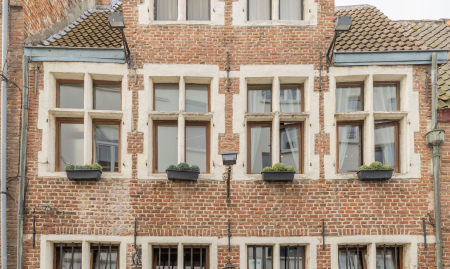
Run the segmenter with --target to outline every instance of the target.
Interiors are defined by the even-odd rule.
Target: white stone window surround
[[[413,68],[408,66],[406,67],[385,67],[375,66],[365,67],[358,66],[354,67],[331,67],[329,75],[330,79],[330,90],[324,94],[325,120],[325,132],[330,134],[330,155],[325,155],[324,161],[325,175],[325,179],[357,179],[357,173],[337,173],[336,165],[337,147],[337,133],[336,124],[340,121],[351,121],[355,120],[364,121],[363,128],[363,156],[364,164],[370,164],[375,160],[374,139],[374,122],[380,120],[399,120],[400,134],[400,173],[394,173],[393,178],[411,179],[420,178],[420,154],[414,152],[414,134],[419,131],[420,126],[419,111],[419,93],[413,90]],[[364,82],[364,111],[354,112],[336,112],[336,84],[342,82],[355,82],[357,81]],[[400,81],[400,110],[389,112],[373,112],[373,87],[374,83],[385,81]]]
[[[210,0],[210,20],[206,21],[187,20],[186,17],[186,0],[178,0],[178,19],[175,21],[166,21],[154,20],[154,0],[144,0],[143,4],[139,5],[139,24],[162,25],[225,25],[225,2],[218,0]]]
[[[132,173],[131,168],[132,161],[131,154],[127,154],[127,133],[131,132],[132,116],[132,92],[128,90],[127,66],[122,64],[96,63],[52,62],[44,62],[44,88],[40,90],[39,101],[38,129],[42,130],[42,147],[38,154],[38,177],[66,177],[66,172],[55,172],[55,140],[56,142],[55,124],[56,118],[62,117],[71,118],[84,118],[84,148],[89,150],[84,150],[84,164],[90,164],[92,160],[92,145],[93,141],[92,134],[92,120],[97,119],[117,119],[122,120],[121,129],[121,168],[120,173],[112,172],[104,172],[101,178],[111,178],[120,179],[131,178]],[[122,81],[122,111],[105,111],[93,109],[93,80]],[[74,109],[56,108],[56,81],[60,79],[65,79],[80,80],[84,81],[84,109]]]
[[[283,121],[290,121],[303,122],[303,174],[296,174],[294,179],[319,179],[320,175],[319,160],[319,156],[315,154],[315,135],[319,133],[319,92],[314,91],[314,78],[319,75],[314,69],[314,65],[261,65],[247,66],[241,66],[240,72],[231,72],[232,76],[240,77],[240,89],[239,94],[234,95],[233,102],[233,133],[239,133],[240,137],[240,148],[236,165],[233,166],[233,180],[262,180],[261,174],[247,174],[247,122],[252,121],[270,121],[273,123],[272,130],[272,163],[274,164],[280,161],[279,146],[279,132],[277,132],[279,123]],[[272,112],[261,115],[256,115],[252,113],[247,113],[247,84],[272,84]],[[279,104],[280,98],[280,84],[291,84],[293,83],[302,83],[304,92],[304,112],[300,113],[281,113]]]
[[[247,13],[248,0],[239,0],[233,3],[233,8],[232,15],[233,17],[232,24],[236,26],[300,26],[317,25],[318,7],[317,1],[311,0],[303,0],[303,8],[304,12],[303,16],[303,20],[279,20],[279,0],[272,0],[272,20],[254,21],[248,21]]]
[[[199,180],[206,179],[213,179],[222,180],[222,173],[226,170],[222,165],[222,157],[218,153],[218,137],[220,133],[225,133],[225,94],[219,94],[219,67],[215,65],[207,65],[145,64],[143,68],[139,72],[144,75],[144,90],[139,92],[139,110],[138,131],[144,133],[143,154],[138,155],[138,179],[167,180],[167,175],[164,173],[153,173],[153,153],[152,149],[153,141],[153,120],[178,120],[178,163],[185,161],[184,151],[185,121],[210,121],[210,174],[200,174]],[[154,83],[179,83],[179,111],[173,112],[163,112],[153,111],[153,87]],[[210,85],[210,112],[206,113],[193,113],[184,111],[185,105],[185,85],[191,83],[206,84]]]

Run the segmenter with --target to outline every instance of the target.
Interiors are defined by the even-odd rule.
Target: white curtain
[[[395,166],[395,126],[380,126],[375,128],[375,151],[381,147],[382,159],[375,159],[380,162],[384,165],[388,165]]]
[[[345,112],[360,111],[361,109],[361,89],[358,87],[338,87],[336,90],[336,111],[339,112]]]
[[[339,134],[339,169],[341,170],[344,163],[346,154],[347,153],[348,143],[349,145],[347,135],[350,130],[349,128],[353,127],[351,126],[339,126],[338,130]]]
[[[255,167],[255,163],[257,159],[257,155],[258,149],[259,144],[262,130],[263,127],[259,126],[253,126],[255,127],[251,127],[251,172],[253,172]]]
[[[301,112],[301,91],[298,87],[298,89],[282,89],[281,91],[283,94],[283,96],[280,96],[280,108],[281,112],[293,113],[297,112]]]
[[[248,101],[248,112],[251,113],[268,113],[272,111],[270,111],[271,105],[271,91],[269,90],[250,90],[248,96],[249,100]]]
[[[396,111],[397,109],[397,93],[396,86],[394,85],[384,85],[382,86],[378,86],[374,87],[374,92],[373,105],[374,111]]]
[[[296,170],[297,173],[299,170],[299,155],[298,142],[299,136],[298,131],[298,127],[293,127],[295,128],[285,128],[285,130],[288,140],[287,138],[290,148],[290,152],[294,161],[292,165]],[[280,148],[282,148],[281,145]]]
[[[72,261],[72,250],[70,249],[66,249],[68,250],[63,250],[63,254],[62,269],[81,269],[82,267],[82,254],[80,249],[76,249],[74,250],[73,259],[73,264]],[[72,263],[72,268],[71,266]]]
[[[248,10],[249,16],[248,20],[250,21],[259,20],[270,20],[271,18],[271,13],[270,15],[271,9],[271,0],[248,0]]]
[[[357,258],[357,255],[356,251],[348,251],[348,268],[347,265],[347,254],[346,250],[340,250],[339,253],[339,269],[363,269],[361,265],[362,264],[361,257],[361,256]],[[358,263],[357,265],[357,260],[358,258]]]
[[[209,16],[210,14],[209,1],[212,1],[210,0],[187,0],[187,6],[188,4],[187,13],[187,20],[210,20]]]
[[[302,0],[280,0],[280,20],[301,20],[302,18]]]
[[[386,250],[386,256],[384,260],[383,254],[384,251],[382,249],[381,251],[377,251],[376,258],[376,269],[395,269],[393,250]],[[386,267],[384,261],[385,259],[386,261]]]
[[[93,269],[102,268],[100,269],[106,268],[117,269],[117,259],[118,255],[117,254],[117,250],[111,250],[111,253],[108,254],[108,250],[101,250],[101,253],[97,253],[95,261],[94,268],[91,269]]]
[[[178,19],[178,0],[156,0],[156,20],[173,21]]]

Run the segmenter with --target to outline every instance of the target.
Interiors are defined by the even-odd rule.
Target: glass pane
[[[119,149],[119,125],[107,124],[95,124],[94,131],[95,138],[94,157],[94,161],[102,166],[104,172],[118,172],[119,170],[118,147]]]
[[[396,158],[395,143],[396,138],[395,131],[395,125],[383,125],[381,126],[375,126],[375,161],[381,162],[384,165],[390,165],[395,169],[395,162]]]
[[[303,247],[298,246],[298,248],[294,246],[293,247],[289,247],[285,246],[286,247],[280,247],[280,269],[303,269]]]
[[[339,170],[341,173],[350,172],[356,172],[361,164],[361,145],[360,126],[346,125],[341,125],[338,127],[339,137]]]
[[[336,112],[346,112],[361,111],[362,109],[361,103],[362,99],[361,95],[362,91],[361,86],[355,85],[338,85],[336,91]]]
[[[155,258],[154,269],[176,269],[177,267],[177,247],[171,247],[170,252],[170,262],[169,259],[169,248],[167,247],[161,247],[161,255],[159,255],[159,251],[160,251],[159,247],[155,247],[153,250],[153,257]],[[159,257],[161,257],[161,261],[160,262]]]
[[[271,112],[271,85],[265,86],[267,85],[257,85],[255,86],[248,86],[248,112],[251,113],[267,113]]]
[[[59,108],[70,108],[83,109],[84,107],[84,83],[60,83],[59,86]]]
[[[199,166],[201,172],[207,172],[207,155],[206,126],[186,126],[186,162],[190,165],[195,165]]]
[[[272,247],[266,247],[264,248],[265,252],[265,262],[264,260],[265,264],[265,269],[272,269]]]
[[[77,165],[84,165],[84,124],[80,123],[61,123],[60,144],[60,152],[61,160],[55,160],[60,162],[60,171],[64,171],[65,164],[70,163]]]
[[[386,249],[386,254],[384,258],[384,250],[382,249],[377,249],[376,256],[376,269],[396,269],[395,266],[396,259],[394,259],[395,251],[394,251],[391,249]]]
[[[155,20],[157,20],[174,21],[178,19],[178,0],[155,0],[156,16]]]
[[[207,258],[208,258],[206,254],[206,249],[204,246],[201,251],[202,253],[200,256],[200,248],[195,248],[185,247],[184,250],[184,269],[204,269],[206,266]],[[191,257],[193,258],[191,264]]]
[[[188,4],[187,11],[187,20],[210,20],[209,16],[210,12],[209,3],[212,0],[187,0],[187,6]]]
[[[248,249],[248,253],[249,265],[249,269],[255,269],[255,261],[254,252],[253,254],[254,250],[253,247],[249,246]]]
[[[251,128],[251,173],[258,173],[262,172],[262,169],[267,166],[271,166],[270,157],[271,149],[270,144],[271,146],[271,136],[270,131],[271,133],[271,127],[253,126]]]
[[[80,249],[74,249],[73,256],[73,264],[72,261],[72,249],[70,248],[63,248],[63,252],[62,269],[81,269],[82,267],[82,250]],[[59,247],[56,252],[58,261],[59,261],[60,257]]]
[[[263,256],[263,247],[256,247],[256,269],[263,269],[263,262],[262,260]]]
[[[302,0],[280,0],[280,20],[301,20],[302,18]]]
[[[185,100],[186,102],[185,107],[185,111],[188,112],[208,112],[208,85],[186,85],[186,95]]]
[[[373,105],[374,111],[397,111],[397,85],[393,84],[395,85],[382,85],[374,86],[374,99]]]
[[[121,84],[94,84],[94,109],[99,110],[121,110]]]
[[[102,249],[99,254],[98,250],[93,252],[95,253],[94,269],[99,268],[106,268],[117,269],[118,267],[118,250],[116,249],[112,249],[110,254],[108,250]],[[101,265],[100,266],[100,267],[97,266]]]
[[[156,84],[155,87],[155,111],[178,111],[179,109],[179,85],[177,84]]]
[[[280,111],[283,112],[291,112],[289,113],[297,112],[301,112],[301,90],[300,85],[281,85],[280,88]]]
[[[178,144],[177,140],[178,134],[178,127],[175,125],[159,125],[157,131],[158,139],[157,137],[158,145],[157,159],[158,161],[158,172],[165,172],[168,166],[173,165],[178,165]]]
[[[339,269],[363,269],[363,257],[361,249],[359,252],[359,256],[357,256],[357,251],[351,250],[348,251],[348,260],[347,258],[347,254],[346,250],[339,250]],[[348,263],[348,268],[347,265],[347,261]]]
[[[299,167],[300,162],[299,160],[300,156],[299,147],[299,126],[293,126],[295,127],[284,128],[280,130],[280,161],[287,166],[293,166],[298,174],[299,170],[300,172]]]
[[[248,19],[249,21],[262,20],[271,20],[271,0],[248,0]]]

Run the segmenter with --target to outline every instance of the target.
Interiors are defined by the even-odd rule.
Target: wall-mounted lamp
[[[121,29],[120,30],[122,34],[122,38],[124,43],[124,50],[126,59],[128,66],[129,69],[131,63],[130,58],[130,50],[127,43],[125,35],[123,30],[125,27],[124,17],[122,12],[112,12],[109,14],[108,21],[109,23],[111,28]]]
[[[326,58],[327,62],[327,71],[329,71],[329,67],[330,67],[333,55],[332,52],[334,49],[337,37],[338,37],[339,33],[347,31],[349,31],[352,25],[352,17],[350,16],[340,16],[336,18],[335,33],[331,44],[328,50]]]
[[[231,166],[236,164],[237,156],[237,152],[223,152],[222,155],[223,165],[227,165],[229,166],[228,168],[227,187],[227,201],[230,201],[230,182]]]
[[[234,269],[235,268],[233,264],[229,261],[231,260],[229,258],[228,261],[225,266],[225,269]]]

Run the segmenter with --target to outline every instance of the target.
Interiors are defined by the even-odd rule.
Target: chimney
[[[445,23],[450,26],[450,19],[446,19],[448,20],[445,20]]]

